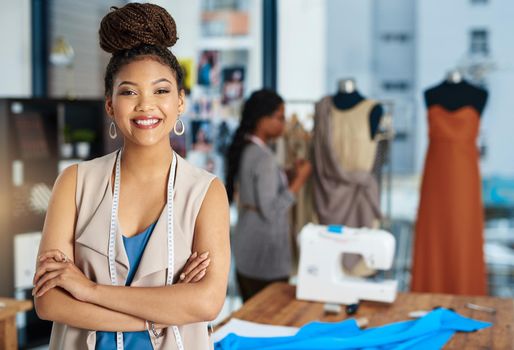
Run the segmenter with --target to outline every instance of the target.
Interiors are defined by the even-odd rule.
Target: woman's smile
[[[155,128],[161,124],[162,120],[162,119],[157,117],[151,116],[139,116],[131,120],[134,126],[135,125],[137,128],[142,129],[151,129]]]

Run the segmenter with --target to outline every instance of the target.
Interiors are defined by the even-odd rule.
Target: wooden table
[[[17,350],[18,348],[16,325],[16,313],[32,309],[32,301],[24,300],[18,300],[6,298],[0,298],[0,350]]]
[[[439,294],[409,293],[399,293],[396,300],[393,304],[388,304],[362,301],[355,317],[366,317],[369,321],[368,327],[378,326],[393,322],[409,319],[408,313],[417,310],[429,310],[437,306],[452,308],[461,315],[483,321],[492,322],[494,326],[471,333],[456,333],[446,345],[444,349],[514,349],[514,300],[490,297],[469,297]],[[317,320],[333,322],[348,318],[343,310],[339,315],[324,316],[322,303],[300,301],[295,299],[295,287],[285,283],[275,283],[259,293],[244,304],[242,308],[232,314],[231,317],[259,323],[299,327],[311,321]],[[494,308],[498,311],[494,314],[481,311],[471,310],[465,307],[467,302]]]

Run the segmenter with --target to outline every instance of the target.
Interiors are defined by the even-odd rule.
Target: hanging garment
[[[376,142],[376,155],[372,170],[371,170],[377,180],[379,188],[379,193],[382,193],[381,189],[384,176],[391,175],[390,171],[391,143],[393,142],[395,135],[395,131],[393,125],[393,115],[387,109],[380,119],[380,122],[374,138]],[[389,165],[388,169],[389,173],[386,175],[384,167]]]
[[[312,134],[305,130],[302,124],[294,113],[286,125],[286,130],[283,137],[285,148],[285,169],[294,169],[295,165],[298,160],[311,160],[311,144]],[[297,236],[301,230],[306,224],[318,222],[313,204],[312,182],[312,178],[310,177],[296,195],[296,202],[291,211],[291,234],[292,242],[297,242]],[[298,263],[299,255],[297,245],[293,243],[293,260]]]
[[[346,171],[362,171],[371,172],[376,156],[377,142],[370,138],[370,126],[369,115],[377,103],[371,100],[363,100],[352,108],[347,110],[339,110],[332,104],[330,113],[331,124],[332,148],[336,156],[336,159]]]
[[[364,100],[349,110],[341,111],[334,107],[331,96],[327,96],[316,104],[315,123],[313,142],[314,154],[314,198],[320,224],[339,224],[354,227],[371,227],[376,219],[380,217],[379,195],[377,181],[371,172],[376,154],[376,142],[370,139],[369,114],[376,103],[369,100]]]
[[[421,190],[421,195],[417,218],[411,291],[470,295],[487,295],[486,270],[484,259],[483,244],[484,217],[481,194],[481,183],[478,165],[479,155],[476,143],[480,121],[478,112],[473,107],[467,106],[450,112],[437,104],[428,109],[429,135],[430,142],[426,158]]]
[[[491,323],[479,321],[464,317],[448,309],[441,308],[431,311],[420,319],[393,323],[388,325],[361,330],[354,319],[350,319],[335,323],[312,322],[304,326],[293,336],[262,338],[242,337],[232,333],[215,344],[215,350],[299,350],[303,349],[316,350],[368,349],[381,350],[403,349],[429,350],[441,349],[451,338],[455,332],[471,332],[491,326]]]

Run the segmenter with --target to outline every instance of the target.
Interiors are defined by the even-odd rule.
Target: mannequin
[[[338,83],[338,91],[332,98],[333,103],[337,109],[342,110],[347,110],[352,108],[365,99],[357,90],[355,80],[350,78],[345,79],[341,79]],[[383,113],[383,109],[380,104],[376,104],[374,108],[371,110],[369,118],[370,125],[371,139],[374,139]]]
[[[383,112],[383,108],[377,102],[370,99],[366,99],[357,91],[354,79],[343,79],[338,82],[338,92],[334,95],[324,96],[315,106],[313,143],[314,183],[314,191],[315,207],[320,224],[339,224],[354,227],[374,227],[381,216],[377,181],[372,172],[373,164],[375,163],[377,146],[376,135]]]
[[[457,84],[461,82],[462,82],[463,78],[462,74],[459,69],[456,69],[448,71],[446,78],[446,81],[449,83]]]
[[[465,295],[487,295],[487,283],[483,249],[484,213],[481,195],[481,183],[479,167],[479,154],[476,142],[480,127],[480,115],[484,108],[488,95],[486,91],[467,82],[459,71],[455,70],[449,72],[442,83],[425,91],[429,130],[429,144],[425,160],[416,225],[411,286],[411,291]]]
[[[475,108],[480,116],[486,104],[488,95],[487,91],[471,84],[465,80],[459,70],[452,70],[448,72],[445,80],[440,84],[425,91],[424,95],[427,108],[437,104],[448,110],[453,111],[465,106],[471,106]]]
[[[372,171],[376,159],[377,141],[376,135],[383,110],[377,102],[363,97],[357,90],[354,79],[344,79],[339,81],[338,92],[332,96],[326,96],[315,106],[315,123],[313,139],[313,156],[314,170],[313,187],[315,207],[320,224],[327,225],[333,224],[354,227],[376,227],[381,216],[378,183]],[[345,254],[342,263],[345,272],[355,276],[369,276],[375,272],[369,269],[358,254]]]

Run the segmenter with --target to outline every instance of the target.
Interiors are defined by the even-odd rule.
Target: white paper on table
[[[291,336],[296,334],[299,328],[296,327],[280,326],[256,323],[233,318],[229,322],[213,333],[213,341],[216,342],[220,341],[230,333],[233,333],[240,336],[255,337],[270,337]]]

